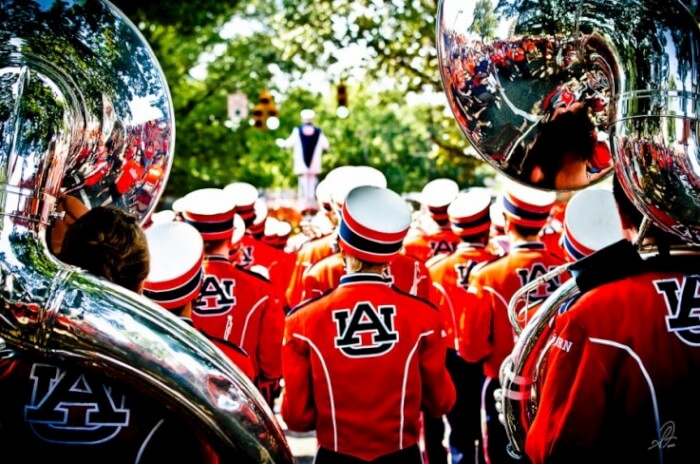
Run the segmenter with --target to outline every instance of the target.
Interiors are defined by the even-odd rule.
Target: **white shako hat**
[[[150,271],[144,283],[143,295],[150,299],[166,309],[173,309],[183,306],[197,297],[200,292],[203,276],[202,266],[204,250],[202,235],[191,225],[181,222],[155,223],[145,231],[150,255]]]
[[[150,219],[152,225],[164,223],[173,222],[176,220],[176,211],[169,209],[158,211],[152,214]]]
[[[420,197],[422,202],[428,209],[433,219],[438,222],[445,222],[448,218],[447,209],[449,205],[459,193],[459,185],[453,180],[446,178],[438,178],[427,183],[422,189]]]
[[[338,235],[340,248],[347,254],[368,262],[377,263],[384,263],[389,262],[398,255],[401,249],[412,218],[410,207],[401,196],[389,189],[373,186],[359,186],[349,192],[342,209]]]
[[[387,188],[387,180],[385,175],[379,170],[373,167],[365,165],[355,166],[355,175],[360,182],[364,183],[361,185],[366,185],[375,186],[383,188]]]
[[[521,226],[533,229],[541,229],[546,223],[549,217],[552,207],[556,200],[556,192],[536,189],[514,181],[510,180],[505,182],[502,199],[503,199],[502,205],[505,216],[508,221]]]
[[[464,192],[460,192],[450,204],[447,210],[452,230],[457,235],[461,237],[469,237],[481,234],[490,230],[491,224],[490,208],[491,202],[491,194],[489,189],[478,187],[473,187]]]
[[[576,192],[568,202],[565,211],[562,239],[562,246],[571,260],[575,261],[583,258],[598,250],[622,239],[622,227],[612,191],[604,188],[589,188]]]
[[[355,188],[362,186],[373,186],[382,188],[386,188],[387,182],[385,176],[378,170],[369,166],[345,166],[344,169],[336,168],[337,172],[331,177],[331,197],[333,205],[336,209],[341,209],[349,192]]]
[[[239,214],[234,214],[233,221],[233,233],[230,241],[231,247],[234,247],[239,244],[239,243],[245,234],[246,228],[245,222]]]
[[[332,211],[331,194],[330,195],[331,189],[330,182],[324,178],[317,185],[315,193],[317,201],[320,207],[327,211]]]
[[[315,117],[315,113],[314,110],[310,109],[304,109],[300,112],[300,116],[303,122],[308,122],[312,121]]]
[[[184,197],[182,197],[175,199],[172,203],[171,208],[174,212],[177,218],[181,218],[176,220],[178,220],[182,219],[182,214],[184,209],[183,205],[184,201]]]
[[[279,221],[276,217],[271,216],[265,221],[264,228],[264,234],[262,238],[263,242],[271,244],[276,244],[278,236],[277,233],[277,229]]]
[[[503,193],[497,195],[496,200],[491,204],[490,208],[490,217],[492,225],[492,230],[499,234],[504,233],[505,225],[505,219],[503,209]]]
[[[254,216],[251,223],[246,222],[247,226],[247,231],[251,234],[256,236],[264,234],[266,221],[268,217],[269,212],[265,198],[258,198],[254,204]]]
[[[277,225],[277,240],[278,246],[283,247],[285,246],[291,234],[293,228],[291,224],[287,221],[283,220],[278,220]]]
[[[230,239],[233,233],[233,218],[235,205],[229,196],[225,194],[222,189],[214,188],[206,188],[197,190],[191,192],[184,197],[182,205],[183,209],[182,215],[186,222],[196,228],[200,233],[204,240],[210,241],[226,239]]]
[[[225,186],[223,190],[230,198],[234,202],[235,208],[235,213],[240,215],[248,226],[252,223],[255,218],[255,204],[258,197],[258,189],[253,185],[246,182],[234,182]]]

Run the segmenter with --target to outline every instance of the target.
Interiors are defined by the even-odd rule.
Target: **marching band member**
[[[427,216],[427,221],[415,221],[413,229],[414,233],[404,241],[404,253],[414,258],[424,266],[429,259],[437,255],[444,255],[452,253],[460,239],[451,230],[447,212],[447,208],[459,192],[459,185],[454,181],[447,178],[438,178],[427,183],[420,193],[421,205],[421,212]],[[448,452],[443,443],[445,434],[445,425],[443,417],[424,417],[425,450],[429,464],[447,464],[448,460],[447,456]],[[426,282],[430,286],[430,281],[426,278]]]
[[[622,228],[612,190],[605,188],[589,187],[575,193],[567,204],[562,221],[562,231],[560,247],[564,253],[568,266],[622,239]],[[529,401],[531,397],[528,393],[541,388],[541,376],[525,375],[512,378],[510,389],[523,394],[522,398]],[[553,321],[541,330],[543,330],[532,349],[534,353],[548,349],[547,345],[552,343]],[[534,373],[537,369],[536,364],[540,361],[539,356],[531,356],[525,362],[521,372]],[[531,419],[526,413],[528,406],[522,405],[520,421],[525,431],[529,430]],[[540,308],[539,304],[527,309],[527,318],[521,318],[524,326]],[[499,389],[493,392],[497,403],[503,402],[503,392]],[[502,423],[506,417],[499,417]],[[567,270],[565,276],[571,276]]]
[[[477,454],[481,454],[481,426],[479,418],[481,390],[483,379],[482,367],[480,363],[468,363],[459,357],[458,324],[465,308],[452,299],[458,292],[467,292],[470,272],[478,263],[493,260],[496,256],[487,249],[491,224],[490,210],[491,194],[488,189],[476,187],[459,193],[449,206],[447,211],[452,230],[461,240],[454,252],[447,255],[437,255],[429,260],[427,264],[434,290],[433,302],[437,304],[442,314],[449,342],[447,362],[447,366],[457,390],[457,400],[454,407],[447,415],[450,426],[449,442],[451,450],[453,464],[458,464]]]
[[[232,265],[229,261],[229,247],[233,232],[235,203],[222,189],[206,188],[191,192],[185,196],[183,215],[186,221],[199,231],[204,241],[205,253],[203,265],[205,275],[200,294],[193,304],[192,319],[194,326],[209,336],[231,342],[243,348],[250,356],[256,376],[255,383],[271,404],[278,392],[281,375],[281,340],[284,322],[284,311],[276,298],[271,284],[261,276]]]
[[[243,182],[238,182],[227,185],[222,191],[236,204],[236,215],[241,217],[244,221],[244,233],[235,246],[231,246],[229,252],[229,260],[235,265],[247,270],[264,268],[266,277],[272,285],[275,291],[275,296],[286,313],[290,307],[287,301],[285,293],[290,279],[294,257],[270,245],[262,240],[268,220],[272,223],[276,219],[267,217],[268,210],[264,199],[258,197],[258,191],[253,185]]]
[[[455,392],[444,363],[445,347],[440,313],[430,303],[396,290],[383,279],[382,270],[399,253],[411,220],[410,208],[399,195],[385,188],[362,185],[348,194],[342,210],[338,238],[349,270],[337,288],[319,298],[308,300],[290,313],[286,319],[283,354],[284,389],[281,414],[291,430],[302,431],[316,430],[319,447],[315,460],[317,464],[378,462],[413,464],[422,464],[418,443],[421,409],[435,417],[447,412],[454,402]]]
[[[338,246],[337,225],[334,232],[306,243],[302,247],[297,253],[295,264],[286,294],[289,304],[293,306],[298,304],[305,298],[303,294],[304,286],[304,277],[311,266],[322,259],[340,251]],[[386,187],[386,179],[382,173],[374,168],[362,166],[341,166],[332,170],[325,178],[331,185],[331,199],[337,216],[349,191],[356,187],[364,185],[371,185]]]
[[[189,324],[193,325],[191,317],[193,301],[199,296],[204,276],[203,266],[204,243],[200,233],[191,225],[181,222],[166,221],[155,224],[146,230],[151,267],[144,284],[144,295]],[[217,337],[208,336],[205,332],[208,339],[224,352],[227,356],[245,375],[254,381],[255,375],[249,355],[235,344]],[[178,249],[178,254],[172,251]]]
[[[677,254],[669,245],[680,240],[652,226],[643,238],[637,235],[642,216],[615,179],[613,188],[625,239],[658,249],[653,256],[642,259],[631,245],[610,247],[580,262],[577,282],[580,292],[565,303],[566,311],[555,317],[555,337],[544,368],[538,409],[526,439],[526,453],[533,463],[633,462],[637,463],[686,462],[694,452],[694,440],[700,406],[695,394],[700,384],[700,355],[696,333],[697,323],[693,308],[697,307],[699,281],[697,274],[700,255],[696,246],[687,246]]]
[[[92,370],[58,356],[48,357],[36,351],[5,350],[0,360],[0,394],[5,398],[12,398],[0,408],[0,445],[5,449],[23,449],[23,461],[36,462],[50,457],[58,462],[125,462],[158,463],[168,460],[216,464],[219,460],[200,432],[187,425],[186,421],[167,406],[149,390],[125,383],[124,379],[105,374],[97,362]],[[146,236],[134,217],[118,208],[98,206],[91,209],[76,220],[66,232],[59,259],[122,287],[122,291],[140,292],[149,271],[149,252]]]
[[[509,180],[504,186],[503,209],[506,221],[506,232],[510,239],[510,249],[507,255],[476,267],[472,272],[469,289],[464,298],[466,310],[462,314],[460,341],[460,354],[469,363],[483,362],[483,369],[486,377],[482,393],[482,424],[484,455],[487,463],[511,462],[512,458],[506,452],[507,439],[503,425],[499,422],[492,392],[499,387],[499,371],[504,358],[512,351],[514,344],[514,333],[508,318],[508,302],[518,289],[551,270],[563,264],[563,259],[548,252],[538,238],[541,229],[545,224],[556,196],[554,192],[540,191]],[[544,299],[560,285],[560,278],[554,278],[531,294],[532,299]]]
[[[460,240],[451,230],[447,210],[449,205],[459,192],[459,186],[455,181],[445,178],[438,178],[427,183],[422,190],[420,196],[423,207],[427,210],[431,220],[431,229],[421,231],[406,240],[404,245],[405,253],[415,257],[424,263],[434,255],[448,254],[453,252]]]

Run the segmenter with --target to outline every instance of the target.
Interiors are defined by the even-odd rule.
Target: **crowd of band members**
[[[463,188],[450,179],[435,179],[425,185],[401,250],[382,271],[383,279],[403,292],[430,302],[439,308],[446,337],[446,366],[457,388],[457,402],[446,414],[422,416],[425,459],[432,463],[457,462],[461,459],[484,459],[481,426],[482,397],[491,405],[493,389],[497,388],[498,367],[513,346],[512,330],[508,323],[504,304],[516,289],[565,261],[560,241],[563,206],[555,204],[555,194],[544,194],[544,204],[532,206],[527,195],[542,196],[541,192],[526,189],[517,195],[496,197],[495,192],[482,188]],[[155,213],[150,223],[173,220],[192,224],[204,237],[204,279],[199,296],[192,302],[191,323],[212,337],[240,346],[250,356],[255,380],[272,404],[283,387],[281,358],[283,318],[295,308],[338,287],[347,267],[338,242],[339,212],[351,188],[367,184],[386,188],[386,181],[378,171],[365,166],[344,166],[331,171],[317,188],[319,211],[294,228],[283,219],[276,219],[255,187],[239,181],[223,188],[195,191],[174,203],[173,210]],[[478,276],[486,287],[501,286],[495,294],[480,295],[494,308],[495,320],[469,321],[461,305],[471,282]],[[518,225],[518,210],[509,213],[503,209],[504,198],[510,198],[508,205],[538,217]],[[214,204],[226,204],[216,214],[198,209]],[[557,286],[551,282],[548,288],[539,289],[537,297],[545,297]],[[208,215],[229,225],[219,231]],[[464,330],[479,331],[482,337],[462,336]],[[443,445],[447,422],[450,428],[449,447]],[[492,439],[489,444],[497,451],[506,444]],[[487,418],[495,422],[497,416],[488,410]],[[495,431],[503,434],[501,424],[494,423]],[[500,462],[495,450],[490,462]],[[281,237],[278,232],[280,224],[285,231]],[[482,386],[491,387],[482,396]],[[265,300],[264,308],[255,305]]]
[[[276,214],[256,187],[244,182],[194,191],[172,204],[172,210],[157,211],[144,226],[153,250],[178,249],[194,249],[195,266],[183,263],[183,275],[162,283],[153,270],[143,286],[144,294],[188,321],[222,349],[256,385],[271,406],[281,399],[281,415],[291,430],[316,431],[319,442],[318,462],[427,462],[431,464],[469,462],[502,463],[514,460],[506,451],[508,442],[496,400],[500,391],[499,369],[514,347],[516,333],[508,318],[508,304],[516,291],[549,271],[596,251],[574,236],[572,224],[567,232],[565,213],[571,196],[538,190],[506,180],[499,192],[480,187],[461,187],[448,178],[428,181],[404,231],[390,236],[399,246],[389,254],[374,253],[389,246],[380,233],[384,214],[347,212],[348,194],[368,187],[391,193],[381,172],[367,166],[342,166],[328,173],[317,189],[318,212],[295,223],[301,217],[290,207],[284,215]],[[407,314],[412,305],[424,312],[431,308],[439,313],[438,341],[421,340],[435,320],[418,316],[424,331],[416,340],[421,374],[415,378],[407,373],[414,351],[409,350],[403,366],[396,360],[382,362],[380,335],[390,340],[392,324],[402,322],[380,315],[384,296]],[[304,314],[322,314],[327,305],[346,305],[335,309],[349,313],[342,321],[338,315],[323,330],[314,332]],[[569,276],[564,273],[535,287],[528,295],[531,303],[545,301]],[[612,204],[612,191],[595,189],[606,198],[589,199],[585,223],[607,202]],[[403,378],[405,383],[391,386],[386,379],[365,384],[361,378],[372,378],[375,371]],[[364,366],[347,378],[336,369],[344,357]],[[382,417],[382,397],[401,405],[400,422],[391,414]],[[357,434],[358,424],[367,420],[362,414],[372,418],[374,439]],[[316,346],[313,338],[337,328],[335,343]],[[365,412],[355,402],[371,389],[373,402]],[[151,269],[163,269],[162,258],[152,250]],[[547,460],[541,449],[532,448],[538,463]],[[434,346],[442,346],[439,366],[435,366]],[[160,230],[176,224],[186,230],[175,233]],[[369,211],[382,207],[380,201],[361,206]],[[418,423],[411,405],[422,404]],[[428,396],[411,404],[410,393]],[[587,231],[598,238],[610,235],[604,231]],[[320,358],[323,375],[311,368]],[[621,231],[619,224],[606,224],[607,229]],[[355,320],[352,309],[365,312]],[[410,204],[402,197],[398,210]],[[368,224],[361,223],[365,213],[370,215]],[[396,293],[383,295],[384,286]],[[303,358],[309,365],[300,373]]]

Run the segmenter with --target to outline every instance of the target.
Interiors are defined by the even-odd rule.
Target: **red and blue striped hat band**
[[[258,191],[256,187],[251,184],[244,182],[234,182],[224,187],[223,192],[234,202],[236,214],[240,215],[248,227],[255,218],[255,205],[258,198]]]
[[[576,261],[590,255],[600,249],[622,239],[622,228],[612,191],[601,188],[590,188],[577,192],[569,201],[566,206],[561,244],[570,261]]]
[[[456,235],[463,237],[469,237],[482,234],[490,230],[491,224],[490,203],[491,205],[491,194],[489,189],[476,187],[468,190],[469,191],[459,193],[448,208],[448,214],[452,230]]]
[[[396,257],[402,248],[403,242],[411,222],[411,211],[409,205],[396,193],[388,189],[374,186],[362,186],[354,189],[349,192],[342,209],[338,235],[340,247],[344,252],[361,260],[373,263],[384,263],[389,262]]]
[[[200,293],[203,277],[203,240],[200,234],[194,227],[182,222],[165,223],[155,224],[147,230],[146,234],[150,256],[150,271],[144,283],[143,295],[166,309],[175,309],[183,306],[196,298]]]
[[[268,214],[268,208],[266,202],[263,198],[258,198],[254,204],[254,216],[250,222],[246,222],[247,228],[247,232],[251,234],[256,236],[264,234],[265,226],[267,220]]]
[[[198,230],[204,240],[210,241],[230,239],[233,233],[234,203],[225,195],[221,189],[211,188],[206,188],[191,192],[184,197],[183,203],[183,217],[186,223],[190,224]]]
[[[437,222],[446,222],[448,218],[447,208],[459,192],[459,185],[454,181],[447,178],[438,178],[427,183],[423,188],[420,195],[422,203],[426,206],[429,211],[432,218]]]
[[[549,217],[553,205],[556,199],[556,192],[539,190],[524,185],[513,182],[509,182],[506,186],[503,196],[503,211],[508,221],[514,224],[533,229],[540,229],[545,225]]]

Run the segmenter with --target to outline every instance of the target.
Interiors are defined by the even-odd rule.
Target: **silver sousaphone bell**
[[[461,130],[483,159],[505,176],[545,190],[568,191],[581,189],[599,182],[615,170],[628,197],[646,217],[663,230],[676,234],[688,243],[700,244],[700,157],[698,149],[698,81],[700,41],[697,22],[678,0],[558,0],[547,2],[441,0],[437,20],[437,46],[440,72],[448,103]],[[531,370],[544,353],[538,340],[563,301],[577,291],[575,279],[570,279],[546,300],[520,336],[512,354],[502,369],[503,407],[513,455],[522,456],[526,430],[522,419],[535,413],[538,400],[529,394],[533,374]]]
[[[294,461],[274,415],[253,384],[216,348],[199,333],[147,299],[56,260],[46,247],[46,228],[53,219],[57,195],[69,192],[81,198],[89,206],[113,204],[135,213],[142,222],[154,208],[163,191],[172,161],[174,133],[173,111],[168,86],[153,53],[134,25],[108,1],[8,0],[0,2],[0,336],[5,353],[22,352],[97,370],[130,385],[149,391],[202,432],[225,461],[253,463],[290,463]]]

